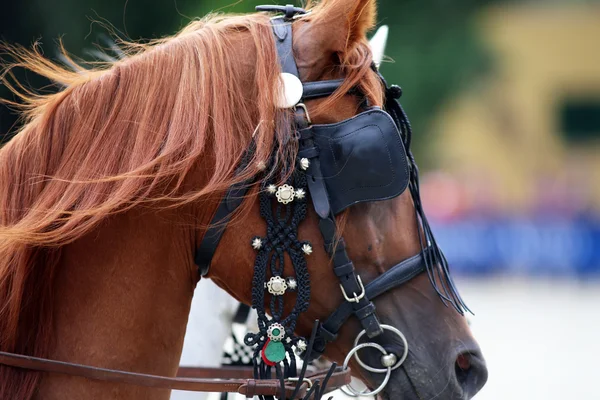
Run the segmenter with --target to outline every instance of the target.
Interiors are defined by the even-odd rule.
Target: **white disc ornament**
[[[302,97],[303,93],[303,87],[301,81],[297,77],[292,74],[283,72],[285,73],[281,73],[280,78],[281,84],[279,94],[276,100],[276,106],[280,108],[291,108],[298,104]]]

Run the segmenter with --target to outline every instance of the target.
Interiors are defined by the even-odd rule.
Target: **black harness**
[[[266,181],[272,177],[261,177],[260,205],[261,215],[267,223],[266,237],[254,237],[252,244],[257,251],[251,301],[259,316],[259,333],[246,335],[246,344],[256,346],[254,357],[256,378],[269,378],[274,366],[278,377],[296,376],[294,351],[304,354],[305,360],[312,360],[324,352],[327,344],[335,340],[341,327],[351,315],[357,316],[369,339],[381,335],[383,330],[377,317],[373,299],[425,272],[443,302],[452,306],[460,313],[468,311],[451,278],[446,259],[438,247],[423,211],[419,192],[418,169],[410,151],[411,129],[408,119],[398,101],[402,91],[396,86],[389,87],[380,74],[385,90],[384,110],[373,107],[354,117],[335,124],[311,125],[304,107],[296,107],[295,119],[291,125],[289,140],[298,140],[297,166],[292,173],[282,172],[283,181],[277,186]],[[366,285],[362,283],[347,252],[344,240],[337,235],[335,215],[357,203],[390,199],[402,194],[408,187],[416,210],[416,218],[424,233],[420,253],[395,265]],[[304,340],[293,335],[298,314],[307,310],[310,296],[310,283],[305,259],[312,251],[311,244],[297,237],[297,228],[306,215],[308,197],[319,218],[319,227],[345,300],[322,324],[318,324],[307,347]],[[229,219],[255,181],[232,186],[223,198],[195,256],[201,275],[205,276]],[[263,6],[257,10],[285,12],[285,16],[271,19],[282,72],[299,77],[292,49],[292,24],[294,16],[305,11],[292,7]],[[329,96],[341,86],[343,79],[303,83],[303,100]],[[285,292],[296,291],[296,302],[290,314],[284,315],[283,300]],[[283,267],[285,256],[292,260],[295,276],[283,277]],[[253,152],[252,144],[240,164],[239,169],[246,168]],[[265,291],[272,294],[269,313],[264,309]]]

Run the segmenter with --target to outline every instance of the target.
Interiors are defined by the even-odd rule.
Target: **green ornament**
[[[269,341],[264,351],[265,356],[270,362],[276,363],[284,360],[286,352],[283,343],[279,341]]]
[[[280,332],[281,331],[277,328],[274,328],[272,332],[273,336],[279,336]]]

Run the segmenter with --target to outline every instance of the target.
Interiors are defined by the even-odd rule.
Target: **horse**
[[[297,163],[302,138],[290,131],[291,122],[301,113],[315,130],[358,118],[368,105],[372,118],[392,106],[386,99],[400,90],[386,90],[373,62],[365,34],[375,25],[376,7],[374,0],[324,0],[317,4],[307,3],[308,13],[291,12],[285,21],[290,49],[300,82],[338,82],[332,95],[307,99],[302,106],[281,107],[282,67],[270,15],[263,12],[246,15],[214,15],[192,22],[175,36],[144,43],[123,43],[125,57],[108,65],[74,72],[43,57],[39,51],[5,47],[17,61],[4,67],[3,83],[22,99],[23,128],[0,151],[0,352],[167,377],[176,376],[193,291],[201,276],[210,279],[239,301],[259,309],[270,302],[285,283],[272,274],[267,297],[257,302],[256,270],[259,235],[264,235],[268,224],[260,215],[268,211],[263,202],[274,178],[278,201],[306,194],[291,191],[286,183],[309,163]],[[321,349],[325,358],[346,365],[371,388],[380,387],[382,399],[421,398],[470,399],[486,382],[487,372],[481,352],[464,318],[466,307],[454,287],[441,252],[437,249],[420,204],[415,164],[408,154],[411,180],[401,193],[341,207],[332,220],[315,199],[320,195],[312,188],[296,232],[307,260],[284,256],[281,267],[288,276],[298,273],[297,261],[301,264],[311,289],[291,332],[271,324],[268,328],[269,340],[275,342],[287,334],[315,338],[315,320],[325,321],[339,306],[354,313]],[[0,364],[0,399],[168,399],[170,390],[88,379],[9,366]],[[9,79],[12,67],[23,67],[50,79],[64,88],[56,94],[40,95]],[[223,228],[208,269],[199,271],[196,253],[217,224]],[[248,188],[233,215],[215,219],[225,194],[240,185]],[[427,265],[408,280],[389,282],[396,266]],[[366,333],[380,352],[362,352],[363,361],[346,357],[362,349],[359,338]],[[373,304],[365,293],[375,291],[379,294]],[[307,185],[321,185],[313,174]],[[337,266],[339,257],[353,260]],[[408,123],[402,122],[402,132],[409,132]],[[311,339],[308,350],[320,347]],[[295,348],[305,343],[294,337]],[[404,134],[404,147],[411,145]]]

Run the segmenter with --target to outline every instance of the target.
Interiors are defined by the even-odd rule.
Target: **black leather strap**
[[[232,321],[234,323],[242,324],[246,325],[251,308],[251,307],[245,304],[241,303],[239,303],[237,310]]]
[[[322,174],[318,152],[313,153],[314,139],[311,135],[305,135],[299,134],[303,139],[300,147],[299,156],[313,157],[307,171],[308,177],[307,181],[310,195],[314,208],[320,219],[319,228],[323,237],[326,251],[332,256],[333,267],[344,291],[349,297],[356,298],[363,292],[352,262],[349,258],[345,249],[345,243],[342,238],[337,239],[335,219],[332,213],[329,198]],[[375,307],[366,295],[349,304],[359,319],[368,336],[372,338],[383,332],[375,313]]]
[[[343,83],[345,79],[335,79],[337,80],[316,81],[303,83],[303,99],[306,100],[328,96],[334,93]]]
[[[289,73],[299,77],[298,70],[293,52],[292,39],[292,26],[291,22],[283,17],[278,17],[271,20],[273,30],[275,37],[275,41],[282,72]]]
[[[229,221],[233,213],[242,203],[249,189],[253,185],[253,180],[248,180],[231,186],[221,201],[208,227],[200,244],[196,251],[194,258],[195,264],[199,267],[200,277],[204,276],[208,273],[212,259],[214,255]],[[256,145],[253,139],[250,145],[242,157],[241,161],[234,174],[237,175],[247,167],[254,154]]]
[[[319,149],[316,147],[307,147],[298,151],[297,156],[300,158],[314,158],[318,156],[319,154]]]
[[[334,272],[338,272],[338,277],[343,290],[350,299],[356,295],[361,298],[357,301],[350,302],[346,301],[345,304],[349,305],[352,311],[357,317],[366,333],[370,339],[379,335],[383,332],[375,312],[375,307],[361,285],[356,273],[352,262],[347,254],[344,239],[336,239],[336,232],[335,223],[333,217],[320,220],[319,226],[324,239],[326,249],[332,257]],[[344,274],[339,272],[347,272]]]
[[[248,190],[251,182],[243,182],[231,187],[219,205],[211,221],[208,229],[207,229],[200,245],[196,250],[195,257],[195,262],[199,269],[200,276],[204,276],[208,273],[212,259],[214,255],[233,212],[241,205]]]

